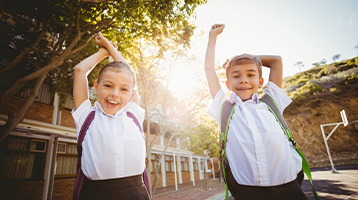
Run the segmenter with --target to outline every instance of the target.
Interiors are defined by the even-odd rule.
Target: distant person
[[[232,93],[229,98],[231,102],[236,104],[235,109],[229,124],[226,147],[226,156],[228,163],[225,167],[225,176],[228,188],[233,197],[240,200],[298,200],[307,199],[301,188],[301,184],[304,176],[302,170],[302,161],[300,157],[286,137],[276,119],[264,103],[260,103],[257,93],[258,89],[263,87],[262,66],[270,68],[269,80],[265,93],[272,97],[281,111],[282,111],[291,103],[291,99],[287,96],[281,88],[282,80],[282,60],[280,56],[258,56],[246,54],[241,54],[233,57],[224,64],[226,72],[226,86]],[[209,33],[209,38],[205,60],[205,71],[212,100],[207,112],[221,124],[221,110],[222,106],[227,99],[225,92],[221,88],[219,80],[215,70],[215,48],[217,36],[223,32],[225,26],[222,24],[214,24]]]
[[[82,144],[82,155],[80,164],[79,174],[83,172],[83,178],[77,178],[74,194],[74,199],[97,200],[101,199],[142,200],[151,199],[143,180],[143,171],[145,168],[145,160],[146,152],[145,141],[141,131],[141,126],[144,119],[144,110],[140,108],[136,88],[136,77],[134,72],[127,62],[117,50],[117,46],[109,41],[99,33],[95,39],[96,43],[100,47],[99,51],[90,56],[74,67],[74,80],[73,91],[74,107],[72,114],[76,124],[77,130],[77,139],[80,140],[80,136],[81,128],[86,124],[88,125],[87,119],[91,112],[95,114],[92,122],[87,131]],[[110,55],[115,60],[102,68],[97,79],[94,84],[94,89],[99,98],[92,107],[89,97],[88,83],[87,76],[97,64]]]

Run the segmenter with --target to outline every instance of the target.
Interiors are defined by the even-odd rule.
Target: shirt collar
[[[254,93],[251,99],[250,99],[246,101],[244,103],[236,93],[232,92],[230,96],[230,101],[233,103],[235,103],[240,106],[245,103],[248,102],[252,102],[256,104],[260,103],[259,102],[259,99],[257,93]]]
[[[101,112],[106,116],[113,117],[117,117],[121,115],[126,109],[128,105],[128,104],[122,108],[113,115],[105,113],[102,107],[98,101],[96,101],[95,104],[95,106],[94,106],[97,110]]]

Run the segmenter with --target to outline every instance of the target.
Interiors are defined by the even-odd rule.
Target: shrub
[[[324,70],[325,74],[328,75],[334,74],[338,72],[338,68],[333,65],[331,65],[327,66]]]

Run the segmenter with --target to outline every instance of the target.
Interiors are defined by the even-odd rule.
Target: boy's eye
[[[123,88],[120,90],[124,91],[128,91],[128,89],[127,88]]]
[[[111,88],[111,85],[107,84],[105,84],[104,87]]]
[[[256,75],[252,74],[247,75],[250,77],[254,77]]]

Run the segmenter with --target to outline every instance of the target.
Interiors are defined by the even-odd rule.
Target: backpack
[[[292,143],[295,150],[301,156],[302,160],[302,168],[304,172],[308,178],[311,184],[314,195],[315,200],[319,199],[317,194],[313,186],[312,178],[309,166],[304,156],[301,152],[296,146],[296,143],[292,136],[292,135],[278,107],[273,98],[266,94],[261,98],[260,97],[259,102],[265,103],[270,111],[274,116],[281,127],[288,140]],[[228,100],[226,100],[222,106],[221,111],[221,121],[220,144],[220,158],[222,171],[225,183],[226,183],[226,200],[228,199],[228,187],[226,179],[225,169],[228,164],[228,161],[226,155],[226,147],[227,137],[229,126],[230,121],[235,110],[235,105]]]
[[[77,142],[77,150],[78,154],[77,167],[77,175],[74,187],[73,194],[73,198],[74,200],[78,200],[79,199],[82,186],[83,182],[84,176],[83,172],[81,168],[82,145],[82,144],[87,131],[95,116],[95,112],[94,110],[89,113],[89,114],[85,120],[81,128]],[[150,198],[150,189],[149,182],[146,170],[144,168],[143,177],[145,185]],[[127,116],[133,119],[133,120],[140,130],[144,138],[144,134],[142,129],[138,121],[135,116],[131,112],[127,112]]]

